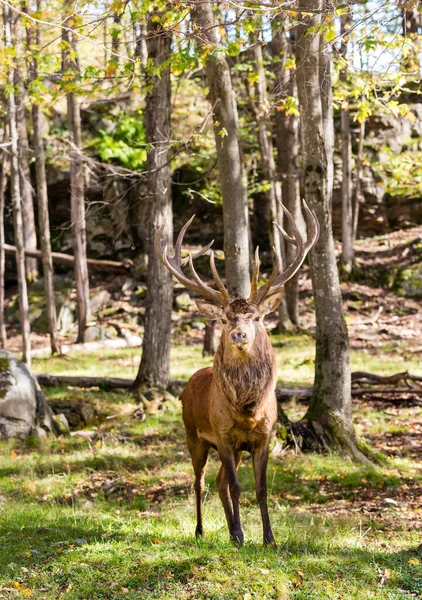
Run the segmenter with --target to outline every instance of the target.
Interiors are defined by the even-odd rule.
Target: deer
[[[275,431],[277,419],[276,386],[276,358],[263,318],[277,309],[283,297],[285,283],[294,276],[319,237],[319,224],[315,214],[303,200],[308,236],[304,240],[289,211],[280,203],[293,235],[288,234],[278,223],[274,223],[282,238],[296,247],[293,261],[283,270],[281,257],[274,248],[275,260],[273,270],[265,284],[259,287],[260,258],[256,247],[249,299],[231,298],[216,269],[214,251],[210,251],[210,265],[214,283],[209,285],[200,278],[192,262],[203,255],[212,247],[213,241],[193,255],[181,256],[184,236],[195,215],[190,218],[180,231],[175,244],[174,256],[170,256],[161,240],[163,225],[158,229],[154,239],[155,250],[165,266],[183,286],[201,297],[196,303],[200,313],[210,320],[219,320],[222,326],[222,336],[212,366],[197,371],[189,380],[181,395],[183,419],[187,444],[195,476],[194,485],[196,500],[196,537],[203,537],[203,498],[206,468],[210,449],[216,449],[221,463],[216,482],[218,493],[223,506],[231,540],[241,547],[244,537],[240,520],[239,501],[241,490],[238,477],[238,471],[243,452],[251,453],[255,482],[255,491],[261,514],[264,545],[276,546],[270,522],[267,500],[267,468],[271,438]],[[186,275],[182,268],[189,265],[190,276]]]

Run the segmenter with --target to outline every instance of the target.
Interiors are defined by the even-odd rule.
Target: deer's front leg
[[[231,539],[239,545],[243,544],[244,538],[240,522],[239,500],[241,490],[237,474],[237,469],[241,459],[242,452],[235,452],[232,447],[225,445],[219,445],[218,450],[222,466],[217,478],[218,491],[224,507]],[[231,494],[229,499],[227,491],[227,485]],[[230,498],[232,505],[230,507]]]
[[[263,534],[264,544],[275,544],[270,522],[267,503],[267,488],[266,475],[269,451],[268,442],[265,446],[257,449],[252,453],[256,490],[256,495],[260,508],[263,526]]]

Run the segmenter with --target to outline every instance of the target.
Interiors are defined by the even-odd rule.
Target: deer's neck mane
[[[223,336],[214,359],[214,378],[222,391],[231,404],[243,412],[253,414],[264,400],[268,392],[272,392],[275,387],[276,371],[274,352],[269,339],[266,334],[262,340],[255,340],[252,352],[248,354],[239,352],[228,344]]]

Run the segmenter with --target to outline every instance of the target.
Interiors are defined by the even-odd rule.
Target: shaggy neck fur
[[[264,399],[270,388],[274,388],[276,371],[275,366],[275,356],[269,338],[264,330],[261,335],[256,338],[251,353],[241,352],[228,343],[223,335],[214,360],[214,371],[216,380],[227,399],[241,411],[250,414],[257,410]]]

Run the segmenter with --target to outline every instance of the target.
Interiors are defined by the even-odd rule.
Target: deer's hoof
[[[240,547],[243,546],[244,541],[244,537],[242,531],[234,533],[232,533],[231,538],[232,542],[236,545]]]

